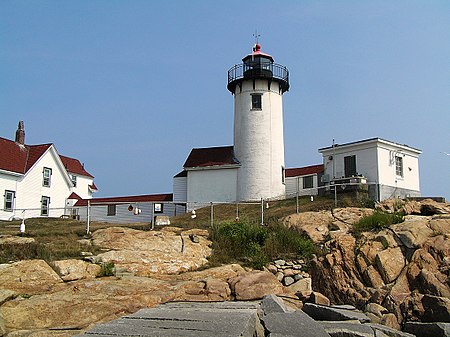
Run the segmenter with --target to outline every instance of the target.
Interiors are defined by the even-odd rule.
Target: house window
[[[345,177],[350,177],[356,175],[357,175],[356,166],[356,155],[351,155],[353,156],[348,156],[344,157],[344,169]]]
[[[115,216],[116,214],[116,206],[115,204],[111,204],[107,206],[107,216]]]
[[[403,157],[397,156],[395,157],[396,171],[396,175],[400,177],[402,177],[404,176],[403,171]]]
[[[50,197],[42,196],[41,201],[41,216],[48,216],[49,214]]]
[[[52,169],[50,168],[44,167],[43,172],[43,186],[48,187],[50,187],[51,183],[51,179]]]
[[[77,186],[77,176],[75,175],[71,175],[71,180],[74,188],[75,187]]]
[[[313,176],[307,176],[303,177],[303,189],[308,189],[313,188]]]
[[[157,213],[163,213],[163,204],[159,203],[155,203],[154,206],[154,212]]]
[[[13,211],[14,205],[15,191],[5,190],[4,199],[4,211]]]
[[[252,100],[252,110],[261,110],[262,108],[262,94],[251,94]]]

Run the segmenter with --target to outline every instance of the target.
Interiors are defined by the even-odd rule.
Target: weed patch
[[[404,216],[398,213],[393,213],[393,214],[376,211],[371,215],[361,218],[358,222],[354,224],[352,232],[355,236],[359,236],[362,232],[373,231],[379,231],[392,225],[393,224],[400,223],[404,221]]]

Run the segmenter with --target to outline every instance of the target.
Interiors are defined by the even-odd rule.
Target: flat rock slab
[[[262,317],[265,328],[270,332],[269,337],[275,337],[280,336],[289,337],[293,336],[304,337],[330,337],[330,335],[323,329],[319,323],[300,310],[288,313],[272,313]]]
[[[425,323],[407,322],[405,325],[405,331],[413,334],[418,337],[450,337],[450,323],[442,323],[438,322],[434,323]]]
[[[367,323],[371,321],[366,315],[361,312],[354,310],[349,310],[331,307],[318,305],[310,303],[305,303],[302,309],[305,312],[315,320],[330,321],[358,320],[362,323]]]
[[[143,309],[133,314],[108,323],[102,324],[95,327],[81,336],[100,336],[104,337],[117,336],[158,336],[162,337],[173,336],[200,337],[204,336],[225,337],[253,337],[258,328],[259,323],[258,312],[260,302],[207,302],[201,303],[183,302],[165,304],[151,309]]]
[[[330,336],[339,336],[339,337],[343,336],[368,337],[374,337],[374,333],[373,329],[369,326],[363,324],[357,323],[348,323],[345,321],[340,321],[336,322],[330,321],[323,321],[319,323]]]

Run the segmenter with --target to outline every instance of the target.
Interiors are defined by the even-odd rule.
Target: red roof
[[[80,200],[82,199],[79,195],[74,192],[73,191],[67,199],[73,199]]]
[[[89,188],[94,191],[98,191],[98,189],[95,184],[94,181],[90,186],[89,184]]]
[[[70,173],[76,174],[93,178],[93,176],[87,172],[84,168],[84,167],[80,162],[79,160],[72,158],[60,155],[61,160],[63,163],[67,171]]]
[[[14,141],[0,137],[0,169],[23,174],[27,173],[32,167],[52,145],[51,143],[47,144],[31,145],[22,145]],[[76,159],[60,155],[60,159],[68,172],[93,178],[93,176],[86,171],[81,163]]]
[[[232,165],[236,165],[240,162],[235,158],[233,146],[223,146],[225,147],[197,148],[192,149],[186,161],[183,166],[184,168],[203,167],[211,166]]]
[[[21,145],[13,141],[0,137],[0,169],[13,172],[24,174],[33,166],[36,162],[48,149],[52,144],[31,145]]]
[[[253,48],[253,49],[252,53],[243,58],[243,59],[241,60],[245,62],[246,60],[256,56],[262,56],[268,58],[273,62],[274,61],[272,56],[268,54],[261,52],[261,46],[258,42]]]
[[[122,203],[126,203],[149,202],[156,202],[173,201],[173,194],[155,194],[151,195],[128,196],[114,197],[106,197],[102,198],[82,199],[76,202],[75,206],[87,206],[87,203],[89,199],[91,206],[92,205]]]
[[[285,176],[288,177],[292,177],[309,175],[322,173],[324,172],[324,168],[323,164],[317,164],[319,165],[314,165],[305,167],[297,168],[289,168],[285,170]]]

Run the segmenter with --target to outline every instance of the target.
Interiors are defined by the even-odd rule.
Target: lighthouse
[[[242,63],[234,66],[228,71],[228,90],[234,95],[234,153],[241,166],[237,173],[237,201],[248,201],[264,199],[285,195],[284,166],[284,146],[282,96],[289,88],[289,73],[286,67],[275,63],[273,57],[261,51],[260,43],[256,43],[251,53],[242,59]]]

